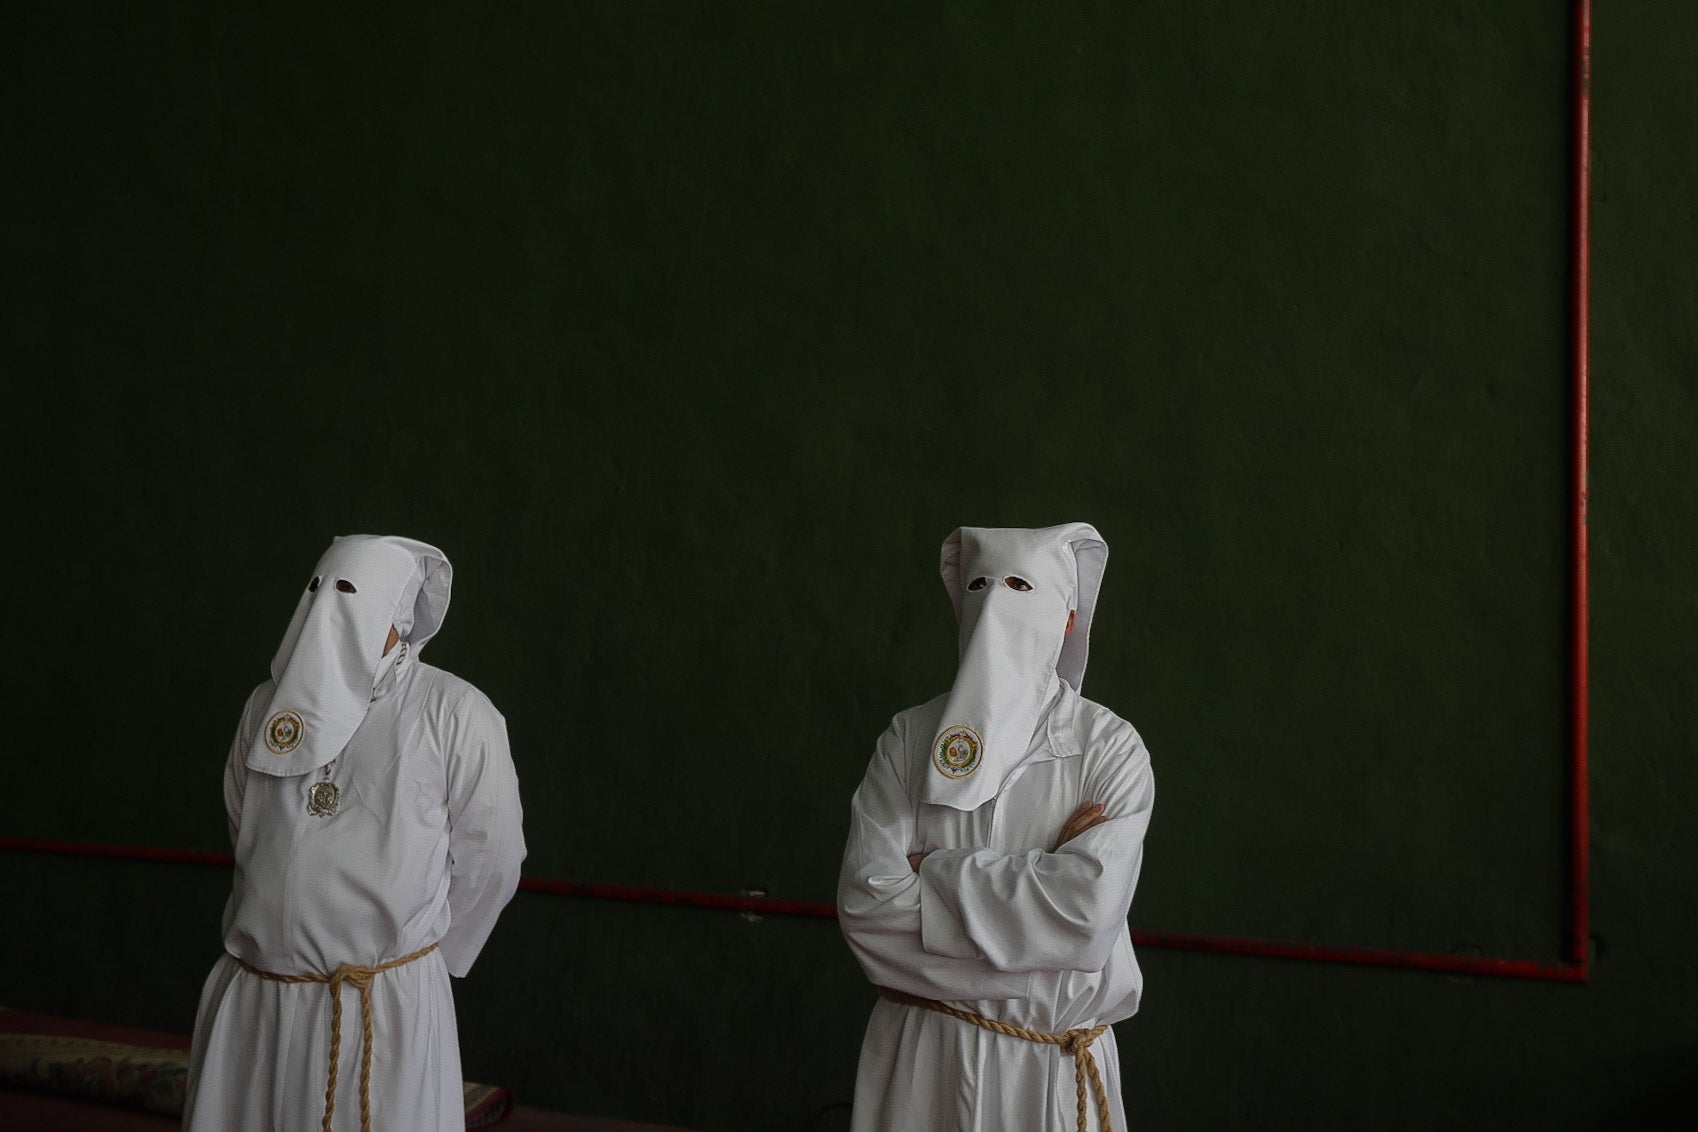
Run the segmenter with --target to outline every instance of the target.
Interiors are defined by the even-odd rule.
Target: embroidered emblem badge
[[[266,744],[271,751],[280,755],[290,754],[299,746],[304,736],[304,723],[299,715],[292,711],[284,710],[276,713],[267,721],[264,732]]]
[[[982,739],[976,731],[966,726],[955,726],[943,730],[934,747],[934,764],[939,772],[952,779],[966,778],[979,768],[982,759],[983,747]]]
[[[339,789],[335,784],[327,781],[313,783],[308,792],[308,813],[313,816],[334,816],[339,808]]]

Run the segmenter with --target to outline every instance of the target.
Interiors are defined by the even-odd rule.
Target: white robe
[[[399,664],[331,769],[341,795],[337,814],[325,818],[307,813],[307,789],[322,776],[277,777],[247,769],[244,762],[275,689],[269,680],[251,694],[227,763],[224,798],[237,867],[224,917],[225,949],[202,991],[191,1053],[184,1127],[192,1132],[295,1131],[320,1127],[330,1049],[331,999],[325,984],[283,984],[246,973],[232,957],[279,974],[328,973],[343,964],[374,966],[438,943],[437,952],[375,976],[371,985],[375,1042],[371,1086],[373,1128],[411,1132],[465,1128],[456,1025],[449,976],[465,976],[517,886],[524,848],[517,780],[501,715],[476,687],[440,669],[414,662]],[[358,990],[345,984],[334,1129],[358,1129],[362,1032]]]
[[[852,804],[852,819],[838,889],[840,921],[846,939],[872,984],[943,1002],[994,1020],[1052,1033],[1121,1021],[1137,1011],[1142,982],[1126,924],[1155,793],[1149,756],[1132,726],[1063,685],[1031,748],[995,798],[972,812],[914,802],[918,777],[930,771],[930,750],[945,696],[901,713],[881,739]],[[880,999],[869,1021],[859,1061],[852,1126],[858,1132],[906,1130],[1073,1130],[1076,1126],[1075,1062],[1054,1047],[1003,1036],[938,1013]],[[1091,1047],[1108,1092],[1114,1128],[1125,1130],[1114,1033],[1108,1029]],[[1051,852],[1064,821],[1086,800],[1105,803],[1107,820]],[[906,856],[932,849],[916,876]],[[1091,1128],[1098,1128],[1096,1103],[1087,1090]]]

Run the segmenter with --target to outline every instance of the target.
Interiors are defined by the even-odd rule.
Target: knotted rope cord
[[[345,982],[357,988],[360,998],[363,1038],[360,1086],[361,1132],[371,1132],[370,1080],[374,1038],[370,992],[372,981],[377,974],[412,962],[437,949],[437,943],[432,944],[408,955],[373,966],[342,965],[329,974],[280,974],[257,969],[239,958],[235,961],[246,971],[263,979],[286,984],[327,983],[332,1002],[331,1039],[322,1132],[331,1132],[338,1078],[341,1039],[342,1005],[340,993]]]
[[[1110,1028],[1107,1024],[1055,1033],[1033,1030],[994,1020],[932,1000],[881,987],[880,995],[893,1002],[922,1008],[946,1015],[996,1033],[1037,1043],[1057,1046],[1063,1054],[1074,1058],[1077,1101],[1077,1132],[1087,1132],[1088,1124],[1086,1093],[1087,1075],[1096,1101],[1103,1132],[1112,1132],[1107,1093],[1090,1047],[1097,1037]]]

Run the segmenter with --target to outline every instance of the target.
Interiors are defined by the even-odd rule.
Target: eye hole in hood
[[[351,582],[346,579],[339,579],[336,584],[336,588],[339,592],[351,594],[357,593],[357,587]]]

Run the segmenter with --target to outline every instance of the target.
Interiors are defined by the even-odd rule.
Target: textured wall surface
[[[1463,3],[624,3],[10,7],[0,20],[8,176],[0,181],[0,368],[7,377],[10,597],[0,615],[7,796],[0,834],[220,849],[219,771],[235,718],[329,535],[375,529],[436,541],[457,565],[456,603],[428,658],[480,684],[507,715],[526,799],[531,875],[830,900],[849,796],[889,715],[947,686],[954,636],[934,557],[953,526],[1096,522],[1112,548],[1086,692],[1136,723],[1152,747],[1161,792],[1134,926],[1556,960],[1563,923],[1568,7],[1563,2]],[[1680,965],[1698,942],[1691,809],[1694,440],[1698,440],[1695,10],[1674,0],[1601,13],[1595,65],[1594,980],[1579,988],[1146,951],[1147,1006],[1119,1029],[1130,1113],[1143,1128],[1604,1128],[1692,1080],[1698,1020]],[[832,924],[520,896],[458,996],[468,1076],[514,1085],[529,1103],[714,1129],[841,1128],[869,993]],[[0,938],[0,1004],[186,1030],[228,882],[219,871],[0,855],[0,895],[19,916]]]

